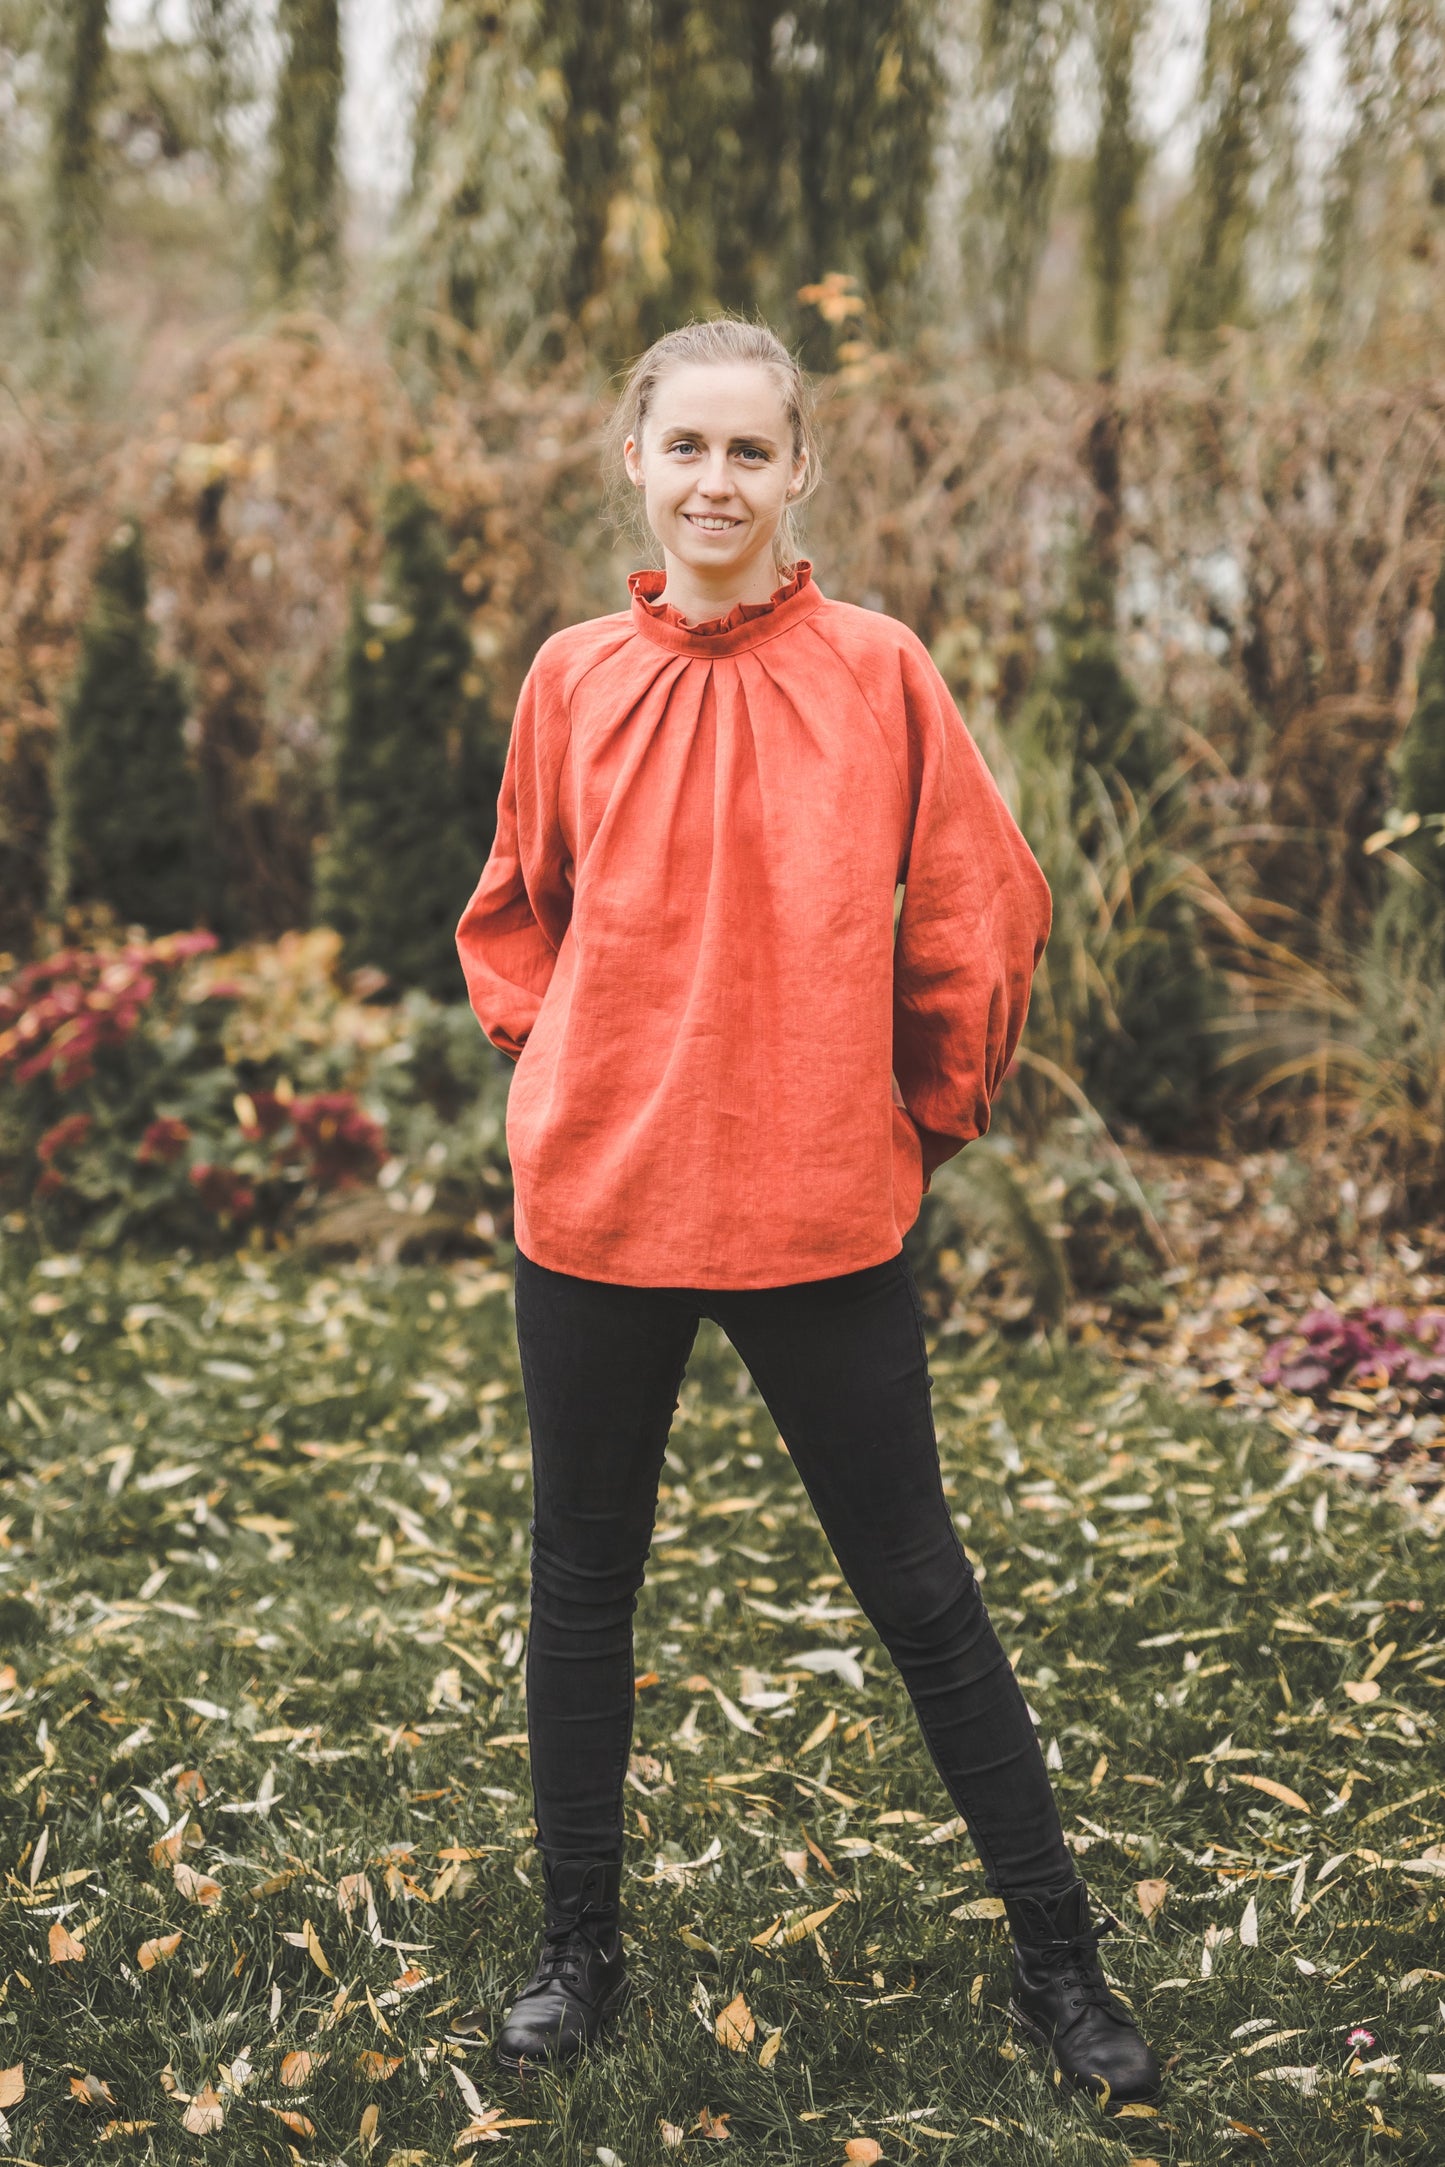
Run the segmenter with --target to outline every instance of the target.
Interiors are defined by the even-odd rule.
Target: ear
[[[622,449],[623,462],[629,478],[636,488],[644,487],[644,479],[642,470],[640,448],[635,435],[628,435]]]
[[[801,492],[805,481],[808,462],[808,454],[806,448],[797,455],[794,462],[793,475],[786,492],[789,497],[795,497]]]

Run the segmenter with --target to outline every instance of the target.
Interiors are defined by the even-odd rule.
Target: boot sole
[[[600,2044],[623,2010],[632,1992],[632,1979],[625,1976],[600,2007],[597,2028],[592,2037],[564,2055],[547,2054],[536,2056],[509,2054],[498,2048],[494,2057],[498,2066],[513,2076],[523,2076],[528,2070],[566,2065],[576,2060],[590,2048]]]
[[[1088,2101],[1107,2115],[1127,2105],[1154,2104],[1161,2095],[1162,2086],[1138,2099],[1123,2100],[1110,2093],[1108,2100],[1102,2100],[1098,2091],[1070,2075],[1061,2065],[1050,2038],[1011,1998],[1007,2006],[1008,2013],[1016,2027],[1044,2056],[1049,2066],[1056,2072],[1058,2081],[1071,2095]]]

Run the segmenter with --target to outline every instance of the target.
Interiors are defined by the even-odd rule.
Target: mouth
[[[705,533],[727,533],[742,524],[740,520],[719,515],[701,515],[684,513],[682,516],[699,531]]]

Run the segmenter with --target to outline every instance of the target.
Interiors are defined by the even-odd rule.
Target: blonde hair
[[[771,371],[781,392],[792,435],[793,456],[808,454],[802,487],[783,509],[774,552],[781,572],[792,572],[801,552],[801,508],[822,479],[813,390],[804,370],[780,338],[766,324],[735,317],[718,317],[687,324],[659,338],[630,366],[605,436],[609,502],[616,523],[641,543],[650,533],[637,493],[626,472],[622,449],[629,436],[640,442],[654,394],[663,377],[679,366],[744,363],[758,365]]]

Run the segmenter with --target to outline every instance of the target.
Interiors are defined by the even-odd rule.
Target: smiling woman
[[[944,1783],[1019,1937],[1015,2013],[1071,2079],[1121,2102],[1151,2095],[1159,2067],[1098,1970],[1096,1939],[1020,1686],[989,1620],[941,1487],[921,1305],[902,1245],[934,1168],[983,1131],[1018,1038],[1052,909],[1047,885],[925,647],[906,625],[823,595],[796,550],[790,514],[818,477],[804,378],[763,326],[722,322],[686,327],[642,356],[621,400],[615,444],[665,561],[629,577],[630,609],[558,632],[539,652],[520,697],[503,779],[494,848],[457,931],[472,1007],[492,1042],[517,1061],[506,1117],[515,1193],[516,1320],[533,1450],[532,1597],[526,1680],[533,1794],[548,1895],[538,1964],[495,2041],[503,2066],[571,2058],[610,2024],[629,1991],[619,1926],[622,1802],[634,1705],[632,1618],[653,1535],[660,1471],[687,1361],[704,1315],[726,1331],[778,1426],[854,1595],[897,1663]]]

